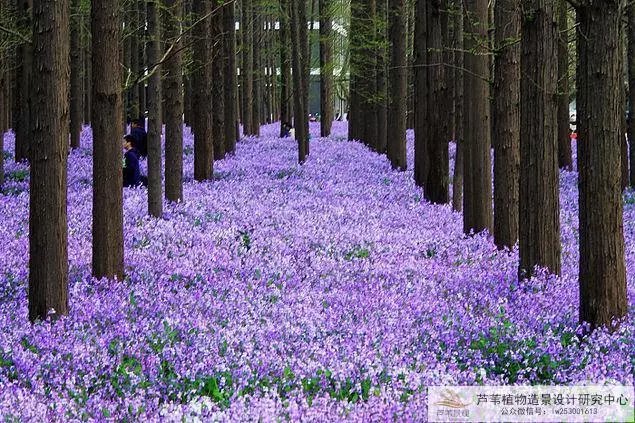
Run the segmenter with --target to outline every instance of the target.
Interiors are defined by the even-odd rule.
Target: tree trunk
[[[260,16],[262,12],[259,6],[252,3],[252,10],[251,17],[253,21],[252,51],[253,61],[253,93],[252,110],[251,135],[258,137],[260,134],[262,107],[262,83],[263,79],[262,62],[262,50],[261,45],[263,32],[262,29],[263,22]]]
[[[242,5],[242,10],[243,22],[241,22],[243,35],[242,54],[243,67],[241,69],[241,76],[243,87],[243,108],[242,112],[243,116],[243,131],[246,136],[253,136],[255,132],[254,128],[252,127],[253,123],[254,68],[253,45],[254,44],[253,7],[252,0],[243,0]]]
[[[578,116],[593,116],[593,119],[578,119],[578,127],[581,141],[578,145],[579,167],[579,205],[580,255],[579,268],[580,290],[580,322],[588,322],[592,327],[605,326],[616,328],[615,320],[626,316],[628,308],[625,263],[625,253],[623,229],[623,209],[620,182],[620,149],[616,142],[621,134],[620,117],[623,62],[620,41],[624,2],[604,1],[596,2],[583,1],[577,10],[579,28],[577,40],[578,56]]]
[[[454,102],[455,106],[454,121],[456,148],[454,173],[453,178],[453,197],[452,202],[453,210],[460,212],[462,211],[463,197],[463,183],[464,155],[463,108],[464,77],[463,30],[463,4],[461,0],[454,0],[454,35],[453,46],[455,47],[454,64],[455,73],[454,84]]]
[[[368,94],[364,92],[364,78],[367,65],[367,57],[365,56],[364,47],[368,41],[365,37],[366,31],[366,10],[368,6],[367,0],[350,0],[351,16],[349,41],[350,59],[350,84],[349,89],[350,95],[348,119],[348,139],[351,140],[363,141],[365,129],[365,119],[367,111],[364,108],[364,96]]]
[[[148,127],[148,213],[154,217],[161,217],[163,213],[162,172],[161,137],[162,133],[161,92],[161,79],[162,65],[155,65],[160,61],[161,53],[160,41],[161,34],[158,5],[150,0],[147,4],[147,25],[149,38],[146,47],[150,75],[147,95],[148,117],[149,122]]]
[[[364,123],[362,139],[364,143],[372,149],[377,150],[378,142],[378,123],[375,117],[377,114],[377,80],[376,73],[378,48],[377,47],[377,37],[376,32],[377,28],[376,19],[376,0],[367,0],[367,5],[365,9],[365,45],[363,51],[363,56],[366,62],[363,77],[363,94],[362,112],[364,115]]]
[[[552,2],[548,0],[531,0],[523,10],[522,22],[521,99],[521,165],[520,178],[519,205],[520,209],[519,278],[532,276],[535,266],[545,267],[555,274],[560,274],[559,196],[559,178],[557,156],[558,151],[556,94],[557,88],[557,27],[555,9]]]
[[[305,2],[291,2],[290,7],[291,11],[292,57],[294,93],[294,120],[295,134],[298,145],[298,159],[300,164],[304,163],[308,154],[307,150],[308,138],[308,121],[304,90],[305,86],[303,73],[306,72],[304,55],[306,54],[306,38],[303,37],[301,26],[306,26],[306,6]],[[304,37],[306,37],[306,31],[304,31]],[[304,25],[302,20],[304,15]]]
[[[148,62],[146,54],[146,39],[147,39],[145,27],[146,27],[147,17],[146,5],[144,1],[138,1],[138,15],[140,26],[140,36],[138,39],[138,52],[139,70],[142,74],[148,65]],[[147,98],[145,82],[140,82],[137,87],[139,95],[139,118],[144,120],[147,107]]]
[[[405,0],[389,0],[389,37],[391,48],[390,53],[389,78],[390,82],[389,93],[387,154],[393,169],[406,170],[407,166],[406,155],[406,126],[407,66],[406,47],[407,21],[408,8]]]
[[[301,66],[301,79],[302,87],[301,91],[302,95],[303,111],[302,118],[303,136],[301,139],[304,144],[304,148],[307,156],[310,155],[310,147],[309,140],[310,136],[309,125],[309,97],[310,83],[311,61],[311,50],[309,42],[310,40],[308,32],[307,17],[307,10],[305,2],[301,2],[297,10],[298,12],[299,31],[298,33],[299,39]]]
[[[446,69],[444,65],[444,38],[443,23],[446,5],[446,0],[429,3],[424,16],[416,15],[415,21],[419,24],[421,19],[427,20],[425,29],[426,51],[416,53],[424,56],[426,65],[423,69],[426,75],[427,95],[424,99],[428,103],[425,109],[425,122],[428,129],[416,136],[425,138],[418,146],[424,145],[426,158],[424,162],[428,167],[422,171],[425,175],[424,192],[425,198],[432,203],[443,204],[449,202],[449,158],[448,154],[447,121],[449,114],[445,105],[449,98],[446,82]],[[419,84],[423,82],[424,78],[416,78],[415,83]],[[414,121],[417,122],[424,117],[419,115]],[[418,95],[426,89],[417,90]],[[423,128],[417,127],[421,133]],[[420,6],[416,12],[421,12]]]
[[[33,79],[33,115],[38,118],[31,121],[32,146],[31,157],[29,230],[29,318],[32,322],[39,319],[44,320],[52,308],[55,317],[68,314],[68,264],[67,241],[67,178],[68,130],[69,38],[69,0],[35,0],[33,6],[33,45],[38,54],[33,57],[33,73],[39,77]]]
[[[224,70],[226,61],[223,31],[223,21],[222,8],[218,8],[211,18],[211,24],[210,33],[213,44],[212,77],[212,118],[212,135],[214,146],[214,156],[217,161],[225,157],[225,109],[224,86]]]
[[[280,0],[280,28],[279,32],[280,68],[280,107],[281,111],[280,116],[280,135],[282,138],[284,132],[283,123],[291,123],[292,118],[290,105],[291,103],[291,71],[289,41],[291,34],[291,30],[289,22],[289,13],[290,11],[289,0]]]
[[[31,90],[30,90],[32,62],[33,56],[32,44],[27,42],[22,42],[17,48],[17,67],[16,71],[17,85],[14,108],[15,138],[15,161],[18,162],[29,159],[29,147],[30,137],[29,126],[30,118]],[[30,28],[31,24],[32,0],[18,0],[18,19],[17,24],[23,28]]]
[[[140,76],[139,50],[139,33],[140,29],[139,16],[139,12],[137,7],[133,4],[133,10],[130,11],[131,17],[129,21],[133,32],[130,37],[130,66],[131,78],[133,81]],[[140,117],[139,102],[139,93],[138,84],[134,84],[130,89],[129,117],[132,119],[137,119]]]
[[[414,80],[414,91],[415,89],[414,102],[415,148],[414,177],[416,185],[420,187],[425,187],[429,170],[428,144],[434,139],[429,133],[429,128],[430,122],[427,108],[429,103],[432,104],[432,100],[428,100],[429,95],[428,90],[428,75],[430,71],[427,66],[428,60],[428,51],[430,40],[428,34],[428,15],[433,6],[425,1],[417,1],[415,11]]]
[[[81,17],[79,8],[80,4],[80,0],[72,0],[71,10],[70,59],[70,73],[71,77],[70,82],[70,142],[71,148],[80,148],[80,138],[82,127],[83,94],[82,89],[81,34]]]
[[[628,137],[629,144],[630,180],[630,185],[635,187],[635,3],[632,3],[627,6],[628,24],[628,51],[627,58],[629,89],[628,95],[629,99]]]
[[[213,176],[213,142],[212,138],[211,63],[209,32],[210,18],[200,21],[194,28],[194,47],[193,51],[194,63],[193,81],[194,95],[193,99],[194,121],[194,178],[198,181],[211,180]],[[208,14],[210,10],[208,1],[203,0],[194,0],[193,7],[193,13],[195,17],[195,21]]]
[[[387,116],[388,112],[387,107],[387,78],[388,72],[387,68],[388,62],[387,35],[387,0],[377,0],[377,18],[376,16],[378,46],[377,51],[376,87],[377,91],[377,105],[376,109],[377,131],[377,144],[375,148],[378,153],[385,153],[387,148]]]
[[[495,48],[496,54],[494,58],[494,132],[493,136],[494,148],[494,241],[498,248],[513,248],[518,239],[520,148],[520,46],[518,42],[520,35],[520,4],[518,0],[498,0],[495,5]]]
[[[333,50],[332,31],[333,7],[332,0],[320,0],[319,4],[320,18],[320,79],[321,91],[320,95],[321,133],[322,138],[330,136],[333,119]]]
[[[465,146],[463,159],[464,175],[463,207],[464,211],[464,232],[469,235],[472,231],[476,233],[486,230],[491,232],[493,224],[492,197],[490,120],[489,93],[489,76],[490,72],[487,55],[487,40],[488,4],[486,0],[467,0],[466,5],[466,19],[464,23],[465,33],[465,50],[464,63],[466,72],[464,74],[464,132]]]
[[[118,58],[118,42],[120,35],[117,0],[102,0],[92,4],[91,15],[91,28],[93,44],[92,55],[92,93],[93,106],[92,110],[93,142],[93,261],[93,275],[98,278],[106,277],[123,280],[123,228],[122,185],[121,130],[120,119],[122,107],[120,76]]]
[[[183,87],[181,42],[176,42],[173,52],[167,58],[164,65],[166,71],[163,85],[166,111],[165,161],[165,196],[168,201],[175,202],[183,202],[183,196]],[[165,14],[165,38],[169,40],[177,40],[180,32],[180,24],[183,14],[183,0],[164,0],[169,12]]]
[[[228,2],[224,5],[223,14],[223,19],[224,31],[226,35],[224,38],[225,54],[226,59],[224,77],[224,94],[225,102],[224,106],[225,116],[225,136],[225,149],[227,153],[233,153],[236,148],[236,143],[239,138],[237,108],[237,94],[238,86],[237,82],[236,49],[235,10],[234,2]]]
[[[83,114],[84,124],[87,125],[91,123],[92,113],[92,94],[93,90],[92,85],[92,41],[90,35],[90,30],[86,34],[84,42],[84,52],[83,56],[84,64],[84,74],[83,86],[84,98],[83,107],[84,105]]]
[[[569,34],[567,4],[567,0],[558,0],[558,27],[559,31],[558,44],[558,139],[558,157],[559,167],[562,169],[572,170],[572,155],[570,133],[569,100],[569,65],[568,42]]]

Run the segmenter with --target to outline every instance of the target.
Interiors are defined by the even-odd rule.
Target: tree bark
[[[18,162],[29,159],[29,150],[30,134],[29,130],[31,97],[30,92],[31,74],[33,54],[32,45],[30,42],[22,42],[17,48],[17,67],[16,71],[17,85],[17,89],[15,97],[14,113],[15,147],[15,161]],[[17,24],[23,28],[31,28],[32,0],[17,0],[18,8],[17,12],[18,16]]]
[[[333,52],[332,29],[332,21],[333,17],[332,10],[333,7],[332,0],[320,0],[319,4],[320,18],[320,75],[321,91],[320,95],[321,133],[322,138],[330,136],[333,119]]]
[[[348,119],[348,140],[363,141],[365,124],[364,95],[364,72],[367,66],[364,51],[364,47],[367,42],[365,38],[366,28],[365,10],[368,3],[364,0],[351,0],[351,17],[349,41],[350,59],[350,76],[349,89],[350,95]]]
[[[54,318],[68,313],[67,199],[67,175],[68,133],[69,35],[69,0],[35,0],[33,6],[33,43],[35,54],[33,62],[33,73],[39,77],[33,79],[33,115],[38,118],[31,121],[32,146],[31,157],[29,231],[29,319],[33,321],[46,319],[52,308]]]
[[[388,69],[387,28],[388,23],[387,12],[388,9],[387,0],[377,0],[377,15],[376,19],[378,47],[377,48],[376,76],[377,100],[376,114],[377,126],[377,145],[375,146],[377,153],[386,153],[387,145],[387,119],[388,115],[387,104],[388,99],[387,82]]]
[[[242,5],[242,10],[243,22],[241,22],[243,35],[242,54],[243,67],[241,69],[241,73],[243,96],[243,131],[246,136],[253,136],[255,132],[254,128],[252,127],[253,123],[254,67],[253,46],[254,42],[253,29],[253,7],[252,0],[243,0]]]
[[[251,135],[258,137],[260,136],[260,132],[262,109],[262,90],[263,80],[262,57],[262,50],[261,46],[263,33],[262,28],[263,22],[261,17],[262,9],[257,5],[252,3],[252,10],[251,17],[253,21],[252,31],[253,31],[252,41],[253,73],[253,91],[252,110]]]
[[[148,127],[148,213],[154,217],[161,217],[163,213],[162,171],[161,138],[162,134],[161,89],[161,79],[162,65],[154,65],[159,62],[161,55],[161,49],[160,44],[161,34],[158,5],[151,0],[147,4],[147,14],[148,42],[146,43],[148,63],[155,66],[149,68],[150,75],[147,95],[148,117],[149,122]]]
[[[147,45],[146,44],[147,37],[145,27],[147,20],[146,2],[140,1],[138,3],[138,17],[140,25],[140,36],[138,39],[138,51],[139,71],[143,73],[148,66],[148,62],[146,52]],[[138,83],[139,103],[139,119],[144,119],[147,109],[147,96],[145,82]]]
[[[569,35],[567,3],[566,0],[558,0],[558,27],[559,31],[558,44],[558,139],[558,160],[560,169],[572,170],[572,154],[570,134],[569,95],[569,68],[568,39]]]
[[[226,59],[225,54],[225,42],[223,32],[223,21],[222,8],[215,8],[215,12],[211,18],[211,24],[210,33],[213,46],[212,73],[212,125],[212,135],[214,146],[214,156],[216,160],[224,159],[225,155],[225,116],[224,77]]]
[[[236,69],[237,71],[236,58],[236,41],[235,18],[235,7],[234,2],[228,2],[224,5],[223,14],[223,22],[225,35],[224,39],[226,62],[225,61],[224,84],[224,97],[226,101],[224,105],[225,117],[225,149],[227,153],[233,153],[236,148],[236,143],[239,138],[237,106],[237,93],[238,87]]]
[[[629,108],[628,131],[629,151],[630,173],[630,185],[635,187],[635,3],[632,3],[627,6],[628,26],[628,49],[627,60],[629,88]]]
[[[291,95],[290,95],[292,83],[291,76],[291,70],[289,40],[291,36],[291,30],[289,21],[290,17],[289,15],[290,11],[289,0],[280,0],[280,28],[279,32],[280,68],[280,107],[281,111],[280,116],[280,136],[283,136],[284,129],[282,124],[286,122],[290,124],[292,120],[291,111]]]
[[[486,230],[491,232],[493,228],[491,161],[491,133],[489,98],[489,78],[490,72],[486,49],[488,37],[487,31],[488,15],[488,4],[486,0],[467,0],[466,5],[466,19],[464,23],[465,36],[465,50],[464,63],[465,67],[464,80],[464,132],[465,146],[463,159],[464,175],[463,207],[464,211],[464,232],[469,235],[472,231],[476,233]]]
[[[307,148],[308,144],[308,126],[307,105],[305,101],[305,78],[303,74],[307,71],[305,65],[307,62],[304,57],[307,53],[306,49],[307,45],[306,18],[306,6],[305,2],[291,2],[290,8],[291,12],[292,52],[292,57],[294,93],[294,120],[295,134],[298,145],[298,160],[300,164],[304,163],[308,154]],[[301,30],[304,25],[305,31]]]
[[[93,90],[92,85],[92,48],[91,31],[87,31],[85,35],[83,56],[84,68],[83,76],[84,74],[83,85],[84,98],[83,107],[84,105],[83,114],[84,124],[87,125],[91,123],[92,111],[92,94]]]
[[[194,93],[193,103],[194,117],[194,178],[198,181],[211,180],[213,176],[213,155],[211,95],[211,60],[209,34],[210,18],[200,21],[194,28],[194,49],[193,53],[194,61],[193,83]],[[210,4],[205,0],[194,0],[193,7],[193,13],[196,21],[210,12]]]
[[[494,94],[494,132],[493,136],[494,148],[494,241],[498,248],[513,248],[518,239],[520,148],[520,47],[518,42],[520,38],[520,4],[518,0],[497,0],[494,11],[495,21]]]
[[[602,1],[598,2],[583,1],[577,9],[578,21],[577,43],[578,53],[578,115],[591,118],[577,120],[581,141],[578,145],[579,183],[579,206],[580,254],[579,269],[580,291],[580,322],[587,322],[594,328],[600,326],[616,327],[615,320],[627,315],[627,295],[623,225],[623,209],[620,182],[620,148],[617,142],[621,135],[620,120],[623,60],[620,43],[624,2]]]
[[[464,145],[463,122],[463,107],[464,75],[463,71],[464,65],[463,42],[463,4],[461,0],[454,0],[454,36],[453,45],[455,49],[454,62],[455,75],[454,82],[454,102],[455,106],[454,119],[454,125],[456,146],[455,163],[453,179],[453,191],[452,206],[455,211],[462,212],[463,196],[463,171],[464,167],[463,160]]]
[[[559,194],[559,187],[556,96],[557,88],[557,25],[554,5],[550,0],[532,0],[525,3],[522,17],[521,100],[521,161],[519,203],[520,211],[519,278],[532,276],[535,266],[545,267],[555,274],[560,274]]]
[[[183,0],[165,0],[165,4],[168,9],[165,15],[165,38],[169,40],[175,40],[174,50],[166,59],[164,66],[166,71],[163,85],[166,111],[165,162],[165,199],[172,202],[183,202],[183,196],[183,102],[182,51],[182,42],[178,41],[183,13]]]
[[[405,0],[389,0],[389,38],[391,46],[390,55],[389,76],[390,84],[389,93],[387,154],[393,169],[406,170],[407,166],[406,155],[406,126],[407,66],[406,50],[407,18],[408,9]]]
[[[71,7],[71,24],[70,45],[70,73],[71,77],[70,82],[70,142],[71,148],[79,148],[83,117],[82,114],[84,96],[82,90],[82,67],[81,42],[81,29],[80,0],[72,0]]]
[[[120,119],[122,107],[120,76],[118,58],[118,42],[120,35],[117,0],[103,0],[92,4],[91,15],[91,28],[93,44],[92,55],[92,90],[93,162],[93,275],[98,278],[106,277],[123,280],[123,225],[122,192],[121,130]]]
[[[140,27],[138,9],[135,4],[130,12],[130,18],[129,23],[131,26],[132,33],[130,37],[130,67],[131,77],[134,81],[140,74],[139,51],[139,35]],[[134,84],[130,89],[129,117],[132,119],[137,119],[140,117],[139,92],[138,84]]]

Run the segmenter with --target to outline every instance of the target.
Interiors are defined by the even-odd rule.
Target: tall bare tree
[[[390,42],[389,91],[387,141],[387,154],[393,168],[403,170],[407,169],[406,152],[406,99],[407,95],[406,44],[408,9],[405,0],[389,0],[389,38]]]
[[[330,135],[333,118],[333,45],[332,34],[333,4],[332,0],[320,0],[319,4],[320,18],[320,81],[321,93],[320,97],[321,129],[321,137],[327,137]]]
[[[163,174],[161,141],[162,135],[162,109],[161,80],[162,65],[159,64],[161,56],[161,27],[159,15],[159,5],[153,0],[149,0],[147,4],[148,29],[149,39],[147,45],[147,52],[148,62],[151,66],[147,98],[149,125],[148,138],[148,213],[154,217],[162,217],[163,211],[162,173]]]
[[[68,136],[69,32],[69,0],[35,0],[33,4],[33,45],[36,52],[33,62],[33,73],[39,77],[33,79],[33,117],[31,124],[32,143],[31,160],[29,230],[29,319],[33,321],[46,318],[50,310],[54,310],[54,316],[68,314],[67,198],[67,169]]]

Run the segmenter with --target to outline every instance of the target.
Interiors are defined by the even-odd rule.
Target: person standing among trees
[[[134,144],[141,158],[147,157],[147,133],[145,129],[144,120],[140,118],[141,119],[136,119],[131,122],[131,127],[130,134],[134,140]]]
[[[135,145],[136,141],[132,135],[125,135],[123,143],[123,147],[125,151],[124,155],[123,172],[123,187],[146,186],[147,184],[147,178],[141,175],[139,163],[140,154]]]

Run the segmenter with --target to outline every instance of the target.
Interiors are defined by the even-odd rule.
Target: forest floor
[[[297,166],[297,146],[293,140],[277,138],[278,125],[263,126],[262,137],[240,141],[236,154],[216,163],[214,182],[194,183],[192,135],[186,130],[184,203],[165,206],[165,219],[148,219],[146,189],[124,189],[125,281],[96,281],[90,277],[92,188],[91,133],[83,131],[83,147],[69,156],[68,197],[70,284],[70,316],[54,324],[29,325],[27,318],[28,242],[28,167],[12,163],[13,139],[9,133],[5,139],[8,181],[0,201],[0,405],[2,418],[60,421],[74,419],[185,420],[208,419],[235,421],[297,419],[321,421],[426,420],[426,386],[461,384],[533,384],[634,383],[635,305],[635,195],[625,194],[625,230],[630,314],[618,333],[612,335],[599,331],[581,341],[575,335],[578,328],[577,174],[561,172],[562,277],[542,276],[517,283],[517,251],[500,252],[487,235],[463,236],[461,215],[424,201],[409,172],[393,172],[386,158],[345,139],[346,123],[336,122],[332,138],[317,138],[318,124],[312,124],[311,156],[304,166]],[[413,143],[410,133],[408,151],[412,169]]]

